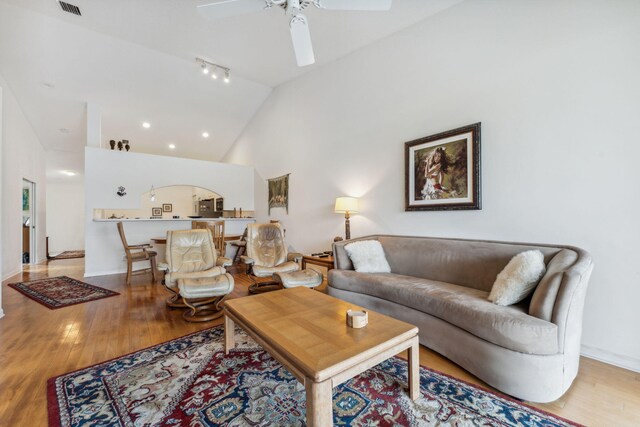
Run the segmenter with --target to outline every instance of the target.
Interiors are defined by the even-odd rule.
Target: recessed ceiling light
[[[172,150],[176,148],[176,145],[174,144],[170,144],[168,145],[169,149],[173,149]]]
[[[77,174],[74,172],[65,170],[60,172],[68,176],[74,176]]]
[[[203,138],[207,138],[209,137],[209,133],[207,132],[203,132],[202,135]]]
[[[147,129],[151,127],[150,123],[146,122],[143,122],[142,125],[143,128]]]

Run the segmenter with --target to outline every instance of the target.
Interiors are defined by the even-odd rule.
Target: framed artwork
[[[481,144],[481,122],[411,141],[405,143],[405,211],[424,210],[481,210],[480,142]]]
[[[162,207],[162,212],[172,212],[172,204],[163,204]]]
[[[268,214],[270,215],[271,208],[284,207],[288,215],[288,202],[289,180],[289,174],[276,178],[268,179]]]
[[[156,217],[161,216],[162,216],[162,208],[160,207],[153,207],[152,210],[152,216]]]

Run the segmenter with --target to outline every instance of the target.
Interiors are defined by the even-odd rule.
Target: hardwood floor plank
[[[38,426],[47,424],[46,383],[48,378],[98,363],[222,323],[222,319],[200,324],[184,322],[181,310],[168,309],[163,302],[169,295],[162,285],[151,283],[150,275],[134,276],[131,287],[125,286],[125,275],[117,275],[83,278],[84,266],[82,259],[52,261],[47,264],[36,265],[4,282],[2,288],[5,317],[0,320],[0,426]],[[587,425],[604,426],[640,426],[640,374],[582,357],[579,376],[569,391],[558,401],[547,404],[533,404],[539,408]],[[50,310],[8,287],[7,283],[64,275],[121,293],[121,295],[55,310]],[[472,375],[440,355],[420,346],[420,359],[422,364],[468,382],[490,388]],[[246,296],[250,281],[238,266],[232,269],[236,283],[231,298]]]

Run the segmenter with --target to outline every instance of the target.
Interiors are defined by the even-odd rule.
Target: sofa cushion
[[[495,344],[518,352],[544,355],[558,353],[557,325],[528,315],[526,308],[518,306],[501,307],[487,301],[488,292],[443,282],[389,273],[360,273],[350,270],[340,270],[334,269],[329,272],[330,287],[373,296],[418,310],[446,321],[478,337]]]
[[[375,240],[361,240],[345,245],[345,249],[354,266],[356,271],[366,273],[390,273],[391,271],[388,263],[385,257],[384,251],[379,241]]]
[[[288,273],[300,270],[299,264],[295,262],[289,261],[276,266],[270,267],[259,265],[254,265],[252,270],[254,275],[258,277],[271,277],[275,273]]]
[[[512,258],[505,268],[499,273],[488,297],[489,301],[502,306],[507,306],[515,304],[525,299],[528,295],[532,293],[545,271],[544,256],[539,250],[529,250],[520,253]]]

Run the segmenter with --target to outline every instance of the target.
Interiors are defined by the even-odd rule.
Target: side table
[[[332,256],[324,257],[320,257],[308,255],[304,255],[302,259],[301,266],[303,270],[307,268],[308,265],[313,265],[318,266],[324,268],[327,272],[334,268],[334,259]],[[326,285],[327,275],[318,269],[313,269],[320,272],[323,274],[323,283],[319,286],[315,288],[315,290],[326,293]]]
[[[323,267],[327,269],[327,271],[334,268],[334,259],[332,256],[326,257],[319,257],[315,256],[305,255],[302,260],[302,269],[306,269],[307,264],[317,265]]]

